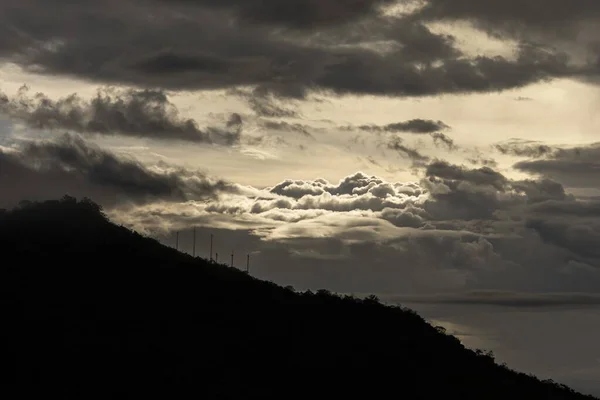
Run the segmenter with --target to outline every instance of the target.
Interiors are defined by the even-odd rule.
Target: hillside
[[[492,357],[465,349],[458,340],[434,328],[411,310],[380,305],[374,297],[364,300],[337,297],[325,291],[300,293],[255,279],[235,269],[195,259],[107,221],[95,203],[67,198],[60,201],[24,204],[14,210],[0,212],[0,239],[2,254],[0,273],[0,304],[4,322],[0,335],[4,353],[6,388],[18,389],[18,398],[43,393],[47,397],[88,399],[157,396],[175,398],[239,399],[243,398],[282,399],[343,398],[456,399],[590,399],[553,382],[544,382],[495,364]]]

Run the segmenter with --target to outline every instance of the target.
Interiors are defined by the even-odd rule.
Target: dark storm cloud
[[[562,200],[554,199],[534,204],[528,210],[527,227],[536,231],[544,241],[551,244],[567,250],[579,261],[588,263],[597,264],[600,259],[600,252],[598,244],[600,237],[600,204],[597,200],[587,201],[577,201],[573,198],[567,198]]]
[[[158,139],[180,140],[203,143],[221,143],[230,145],[239,141],[241,121],[228,121],[229,130],[214,128],[200,129],[195,120],[181,117],[178,110],[169,100],[165,92],[153,90],[126,90],[104,89],[99,90],[94,98],[88,101],[74,93],[54,101],[41,92],[30,96],[25,85],[12,99],[0,92],[0,112],[35,129],[66,130],[83,134],[119,135]]]
[[[14,204],[23,199],[38,200],[67,194],[92,197],[105,205],[123,201],[144,202],[154,200],[181,201],[210,198],[223,191],[236,191],[232,186],[222,181],[213,181],[201,173],[170,166],[163,163],[158,165],[155,171],[133,160],[124,159],[85,141],[78,137],[65,134],[55,141],[37,142],[28,142],[18,151],[0,153],[0,186],[11,189],[1,192],[0,201],[3,205]]]
[[[427,176],[432,176],[447,180],[455,180],[469,182],[478,185],[489,185],[498,190],[503,190],[508,183],[508,179],[498,172],[488,167],[483,167],[476,169],[471,169],[449,163],[445,161],[441,161],[437,160],[427,165],[425,172]]]
[[[441,21],[468,21],[476,27],[486,31],[499,38],[511,38],[521,43],[535,44],[551,53],[560,48],[569,54],[573,65],[579,64],[579,68],[574,68],[574,77],[598,84],[598,78],[600,54],[597,42],[598,28],[600,20],[600,4],[594,0],[574,0],[570,1],[554,0],[543,1],[537,0],[494,0],[483,2],[472,0],[458,0],[454,1],[438,0],[428,0],[425,5],[413,18],[421,20]]]
[[[425,96],[446,93],[463,93],[490,92],[519,87],[554,76],[569,76],[569,71],[562,57],[540,52],[527,48],[520,49],[517,61],[510,61],[501,57],[492,57],[479,56],[471,60],[464,58],[454,58],[446,59],[440,64],[425,64],[408,61],[401,53],[391,53],[384,57],[367,50],[357,50],[338,56],[339,62],[329,67],[324,74],[315,81],[318,87],[330,89],[339,94],[355,93],[360,94],[384,94],[400,96]]]
[[[486,220],[498,220],[502,213],[506,219],[513,212],[529,204],[533,204],[548,200],[564,200],[569,198],[561,184],[547,179],[543,180],[511,180],[489,166],[474,168],[451,164],[441,160],[436,160],[425,166],[424,173],[427,178],[420,183],[429,191],[431,199],[424,204],[424,208],[433,219],[441,221],[446,220],[463,221]],[[523,218],[522,211],[517,211],[518,219]]]
[[[535,28],[549,31],[554,30],[561,32],[579,22],[600,18],[600,4],[594,0],[573,0],[569,1],[555,0],[493,0],[482,2],[475,0],[428,0],[425,6],[420,12],[421,16],[433,19],[463,19],[490,25],[495,27],[514,30]]]
[[[116,0],[68,2],[34,0],[22,1],[10,0],[0,3],[0,58],[39,73],[68,75],[104,83],[121,83],[173,89],[210,89],[255,86],[266,92],[288,97],[303,98],[311,91],[322,90],[339,94],[363,94],[409,96],[421,96],[448,93],[486,92],[518,87],[547,78],[569,76],[573,73],[563,56],[529,46],[520,46],[515,60],[481,56],[469,58],[456,49],[452,37],[433,33],[417,20],[372,14],[374,1],[295,1],[296,9],[285,2],[228,2],[223,6],[201,2],[169,2]],[[290,30],[264,22],[276,20],[283,26],[329,26],[305,31]],[[256,15],[247,10],[259,10],[253,24],[240,23],[236,17]],[[278,111],[256,107],[259,113],[267,114]],[[360,14],[361,23],[344,23]],[[388,42],[383,50],[372,43]]]
[[[548,201],[534,205],[529,210],[534,213],[558,216],[566,218],[581,217],[600,218],[600,201]]]
[[[308,29],[321,26],[336,25],[364,18],[370,15],[375,15],[381,6],[393,3],[397,0],[288,0],[284,1],[276,0],[157,0],[173,4],[177,2],[226,10],[230,11],[242,21],[254,23],[267,23],[281,25],[298,29]]]
[[[358,127],[358,129],[366,131],[396,133],[403,132],[419,134],[425,134],[437,132],[443,130],[451,128],[441,121],[418,119],[413,119],[408,121],[393,123],[381,126],[375,125],[363,125]]]
[[[550,156],[543,159],[539,159],[523,161],[514,165],[515,168],[521,171],[543,176],[553,179],[562,183],[567,187],[578,188],[600,188],[600,183],[598,180],[598,174],[600,170],[600,145],[594,144],[587,146],[563,149],[556,149]]]
[[[597,244],[600,239],[600,209],[596,202],[579,200],[566,192],[562,184],[549,179],[529,180],[512,180],[488,167],[473,169],[450,164],[444,161],[435,161],[427,165],[425,172],[429,179],[422,181],[423,186],[430,192],[431,200],[424,203],[423,208],[429,217],[429,222],[438,229],[465,226],[466,221],[484,220],[491,221],[522,221],[522,228],[529,232],[535,232],[541,241],[558,251],[556,257],[567,262],[576,262],[585,265],[596,266],[600,265],[600,254]],[[489,226],[488,232],[502,232],[496,227]],[[446,221],[440,224],[433,220]]]
[[[553,216],[549,217],[545,216],[541,218],[532,218],[527,221],[527,227],[536,231],[545,242],[565,249],[571,252],[577,261],[590,262],[597,264],[600,259],[600,248],[598,244],[600,240],[600,220],[580,218],[571,220]]]
[[[538,180],[529,180],[513,181],[511,184],[514,189],[527,195],[527,202],[531,204],[543,202],[550,200],[557,200],[561,201],[570,199],[573,200],[572,196],[567,194],[562,184],[548,179],[542,179]]]

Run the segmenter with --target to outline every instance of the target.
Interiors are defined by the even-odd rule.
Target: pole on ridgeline
[[[246,273],[249,274],[250,262],[250,254],[247,254],[247,260]]]
[[[213,234],[211,234],[210,237],[210,260],[212,263],[213,259]],[[218,254],[217,256],[217,261],[218,259]]]
[[[179,246],[179,231],[177,231],[176,234],[176,250],[178,250]]]
[[[216,257],[215,262],[218,263],[218,251],[215,255]]]
[[[196,251],[196,229],[194,226],[193,233],[193,257],[195,257]]]
[[[231,265],[232,269],[234,265],[233,260],[234,262],[234,252],[232,249],[231,258]]]

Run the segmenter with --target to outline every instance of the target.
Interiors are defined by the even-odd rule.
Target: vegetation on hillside
[[[42,394],[46,397],[87,399],[161,396],[168,398],[245,399],[381,398],[418,399],[591,399],[554,382],[546,381],[497,365],[490,353],[465,349],[456,338],[428,324],[412,310],[382,305],[374,296],[364,299],[337,296],[325,291],[299,293],[252,277],[236,269],[191,257],[108,221],[98,206],[89,200],[64,199],[39,203],[24,202],[14,210],[0,212],[0,239],[2,254],[0,273],[0,308],[4,321],[0,336],[4,352],[6,388],[17,389],[9,398]]]

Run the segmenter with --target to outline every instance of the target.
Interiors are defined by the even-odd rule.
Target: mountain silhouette
[[[60,200],[21,203],[16,209],[0,211],[0,303],[3,322],[0,332],[4,369],[2,391],[10,394],[4,398],[29,398],[33,396],[86,399],[143,398],[150,396],[167,398],[244,399],[386,398],[411,399],[592,399],[557,383],[516,372],[495,363],[492,353],[468,350],[456,338],[431,325],[410,309],[381,305],[374,295],[365,299],[334,295],[325,290],[302,293],[254,278],[238,270],[184,254],[109,221],[95,203],[66,196]]]

